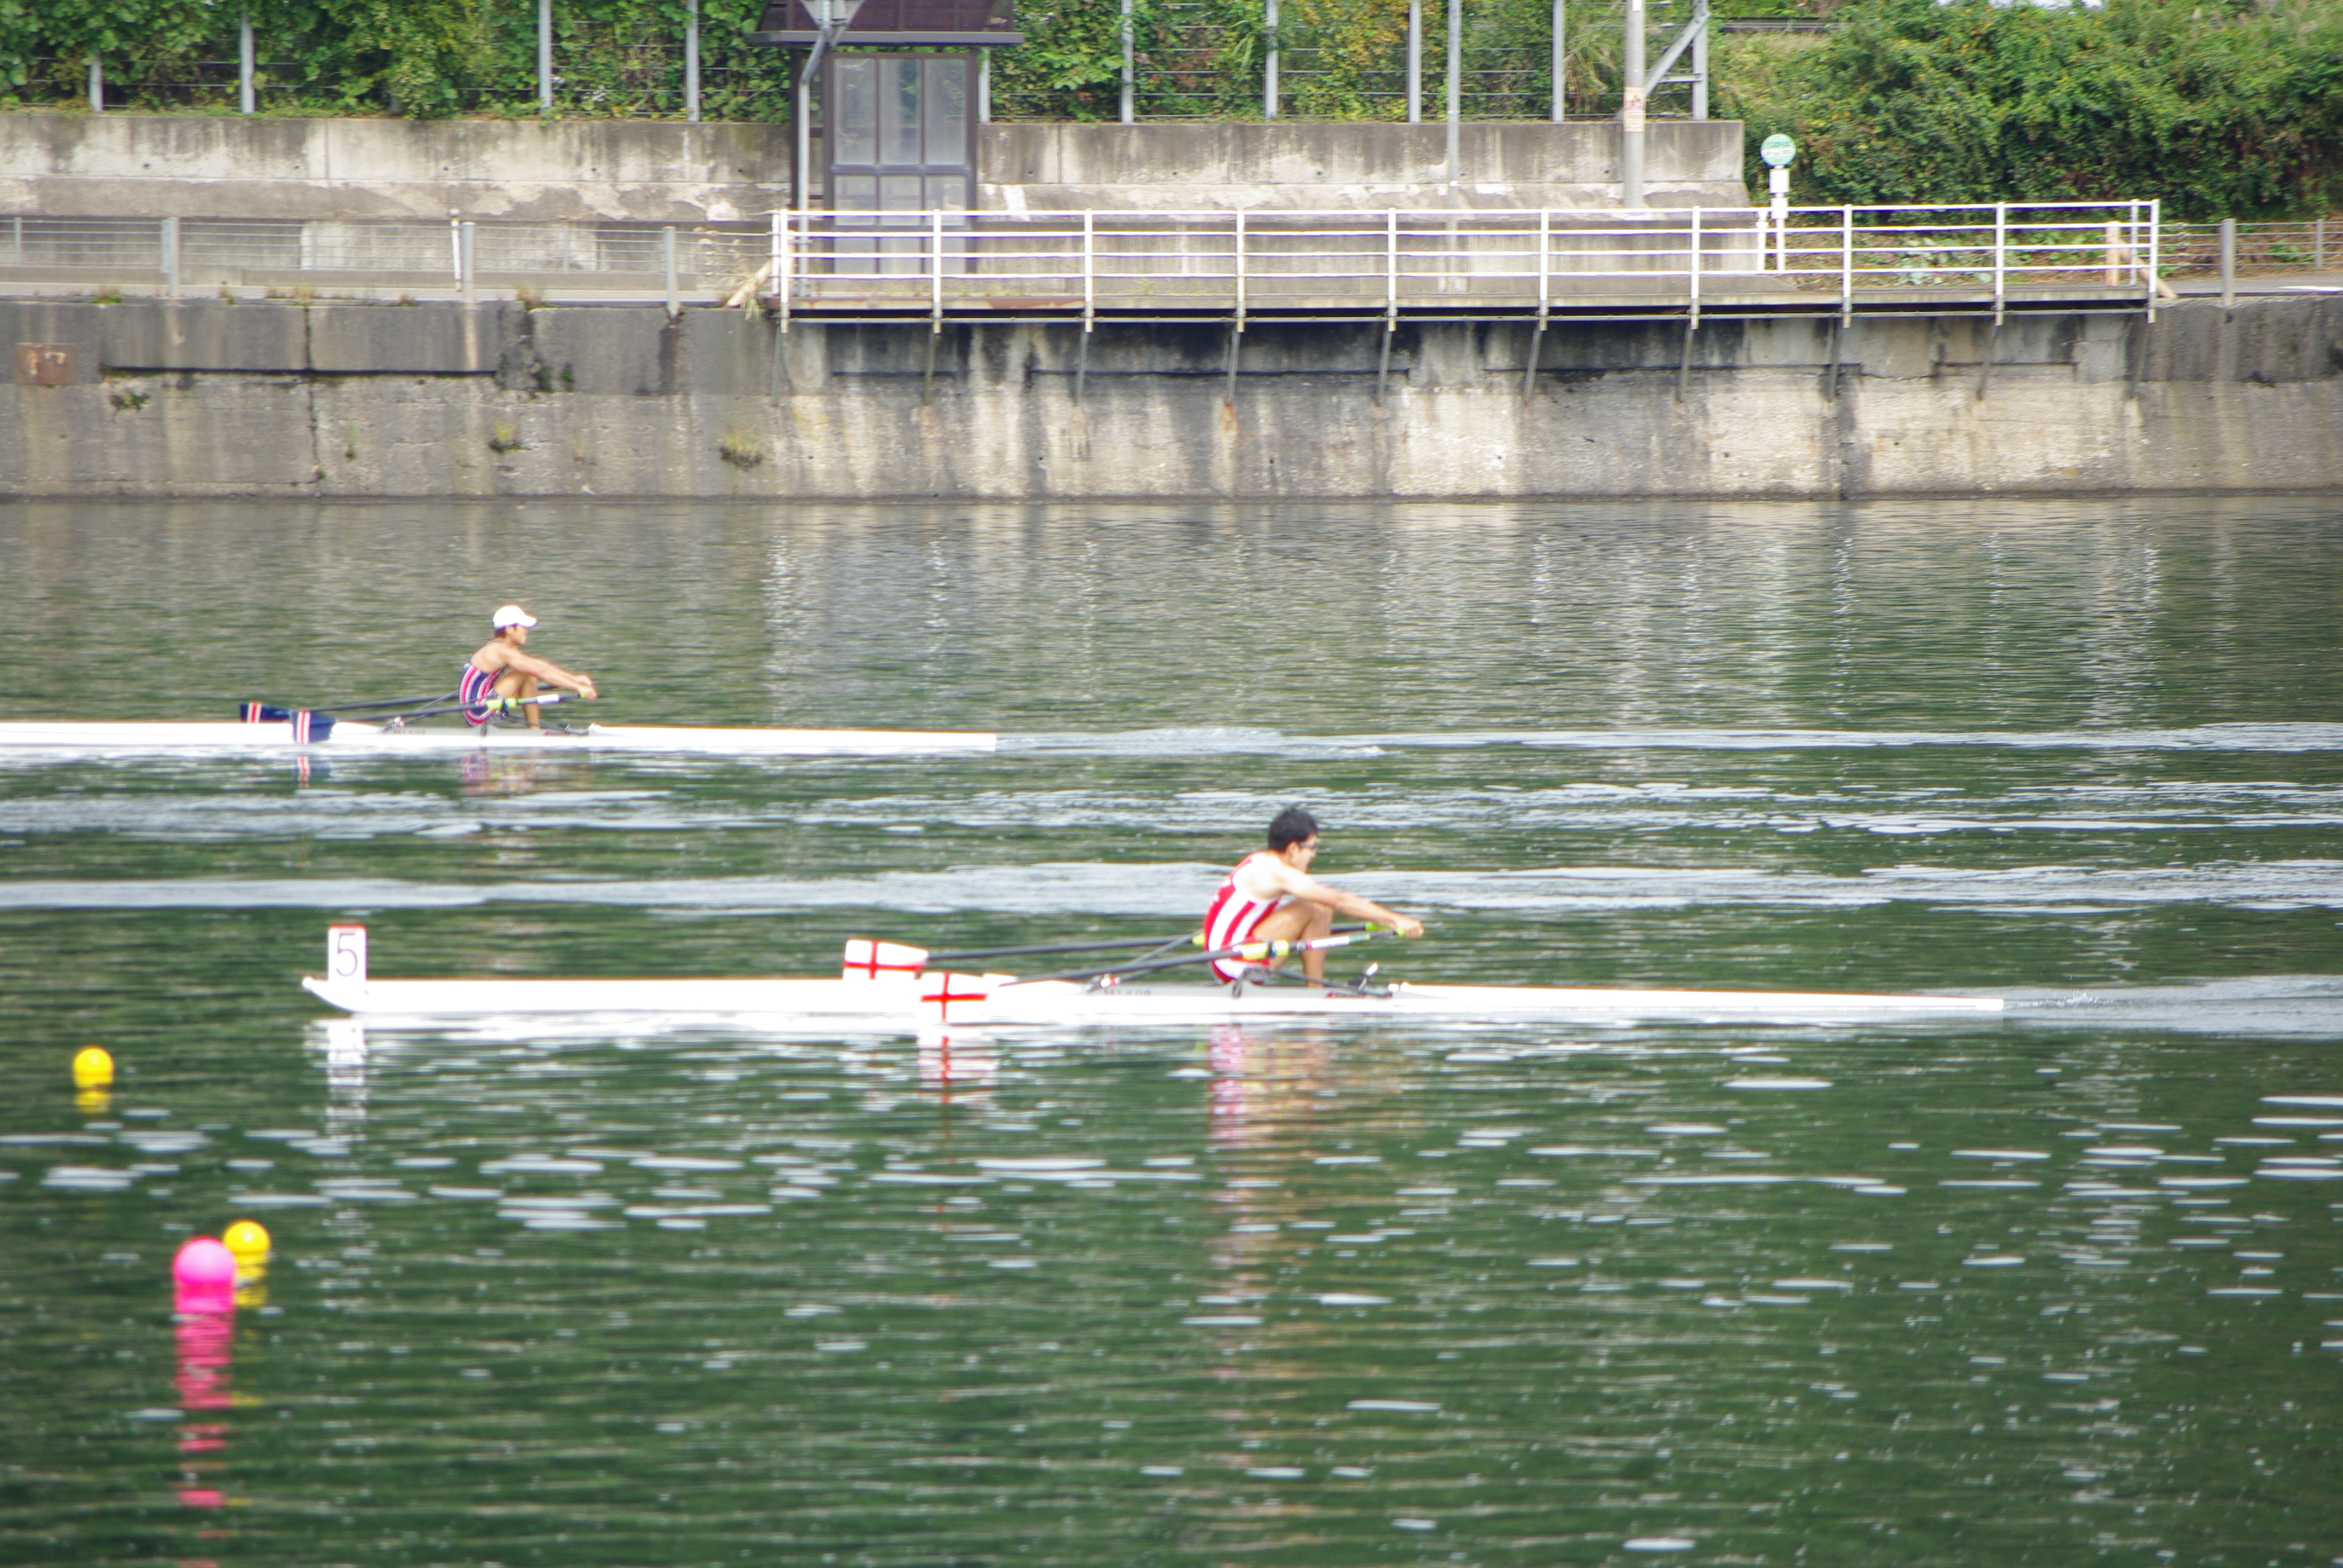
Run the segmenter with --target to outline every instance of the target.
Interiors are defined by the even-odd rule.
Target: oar
[[[447,692],[393,699],[324,704],[304,709],[267,703],[255,699],[247,699],[238,704],[239,718],[248,719],[256,709],[265,722],[279,721],[297,711],[334,715],[397,709],[408,709],[453,701],[458,693]]]
[[[483,700],[495,711],[508,703],[516,706],[528,704],[552,705],[575,699],[573,694],[552,692],[524,698],[503,699],[491,697]],[[428,707],[390,716],[390,721],[395,723],[407,719],[461,711],[479,704],[456,701],[451,699],[443,706]]]
[[[1191,931],[1167,937],[1036,945],[929,953],[927,963],[948,966],[970,961],[997,958],[1141,949],[1167,950],[1183,944],[1202,947],[1205,939],[1201,931]],[[1367,929],[1363,927],[1336,927],[1335,935]]]
[[[1166,937],[1008,947],[928,954],[928,963],[948,965],[996,958],[1172,947],[1190,942],[1201,946],[1203,940],[1201,931],[1190,931]]]
[[[1020,978],[1003,983],[1004,987],[1046,980],[1097,980],[1111,976],[1118,979],[1181,966],[1234,958],[1255,962],[1316,950],[1327,950],[1369,940],[1379,935],[1392,934],[1387,928],[1369,925],[1356,930],[1321,939],[1268,940],[1245,943],[1199,953],[1112,967]]]

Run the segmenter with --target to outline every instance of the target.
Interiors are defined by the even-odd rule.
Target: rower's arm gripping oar
[[[1186,965],[1232,959],[1252,962],[1278,960],[1313,950],[1326,950],[1366,941],[1378,936],[1396,934],[1391,928],[1370,924],[1355,930],[1321,939],[1282,940],[1250,942],[1202,952],[1119,966],[1019,978],[1004,982],[1003,987],[1049,980],[1116,980]]]

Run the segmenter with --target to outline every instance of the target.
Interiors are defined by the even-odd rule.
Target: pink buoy
[[[173,1266],[176,1310],[184,1312],[232,1312],[237,1268],[234,1253],[218,1240],[200,1236],[186,1242],[176,1255]]]

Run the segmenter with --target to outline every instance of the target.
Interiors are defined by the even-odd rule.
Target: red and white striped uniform
[[[1207,951],[1239,945],[1251,940],[1261,924],[1287,900],[1281,895],[1263,900],[1243,893],[1237,885],[1238,875],[1254,859],[1272,856],[1270,851],[1259,849],[1238,863],[1217,890],[1205,916],[1203,932]],[[1245,960],[1214,960],[1207,965],[1216,979],[1233,982],[1248,965]]]

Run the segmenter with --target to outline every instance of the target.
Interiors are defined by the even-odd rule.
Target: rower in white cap
[[[586,700],[598,696],[591,677],[568,670],[524,652],[528,632],[538,621],[518,604],[507,604],[493,612],[491,639],[471,655],[460,679],[458,696],[468,723],[481,727],[518,702],[529,729],[541,728],[540,710],[535,700],[542,686],[573,691]]]

